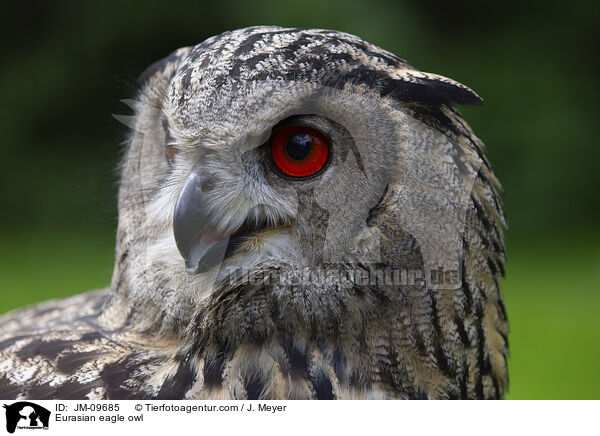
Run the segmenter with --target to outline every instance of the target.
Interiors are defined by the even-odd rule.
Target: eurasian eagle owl
[[[481,99],[470,89],[450,79],[416,70],[400,58],[352,35],[329,30],[252,27],[220,34],[192,47],[181,48],[150,67],[141,77],[138,98],[129,102],[135,116],[120,118],[132,128],[122,168],[115,266],[110,288],[35,306],[0,317],[0,397],[40,399],[333,399],[502,398],[507,386],[507,321],[499,284],[505,257],[502,231],[504,223],[498,183],[476,137],[451,104],[479,104]]]

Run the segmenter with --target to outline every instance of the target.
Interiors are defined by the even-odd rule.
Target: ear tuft
[[[437,74],[421,72],[416,70],[402,69],[395,72],[394,79],[397,83],[398,88],[402,89],[401,95],[405,98],[416,102],[431,103],[455,103],[463,105],[480,105],[484,102],[481,97],[468,87],[458,82],[446,77]]]

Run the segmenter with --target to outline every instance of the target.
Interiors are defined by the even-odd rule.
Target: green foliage
[[[509,338],[511,357],[509,361],[510,389],[508,399],[598,399],[600,390],[600,373],[596,370],[600,352],[597,345],[600,337],[600,325],[598,321],[598,311],[600,304],[600,239],[594,238],[582,242],[562,236],[556,241],[545,241],[534,244],[509,244],[510,255],[503,287],[511,331]]]

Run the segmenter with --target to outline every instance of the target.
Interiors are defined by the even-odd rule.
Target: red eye
[[[317,173],[324,167],[328,160],[329,156],[329,144],[327,138],[322,134],[314,129],[304,126],[284,126],[275,132],[271,142],[271,152],[273,160],[277,167],[285,174],[295,177],[305,177],[313,175]]]

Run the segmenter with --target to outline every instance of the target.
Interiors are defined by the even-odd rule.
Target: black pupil
[[[292,159],[297,160],[301,160],[305,158],[309,155],[311,149],[312,139],[310,135],[306,134],[297,134],[292,136],[287,143],[286,148],[287,153]]]

